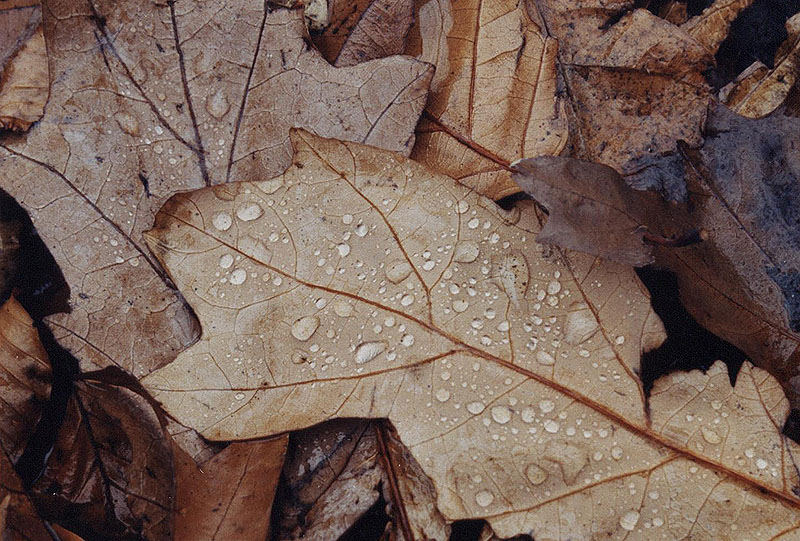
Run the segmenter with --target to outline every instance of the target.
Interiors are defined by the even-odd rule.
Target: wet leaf
[[[140,376],[164,364],[198,337],[197,322],[143,243],[140,232],[151,224],[156,209],[174,192],[234,180],[266,178],[290,165],[289,127],[302,126],[321,134],[409,152],[413,143],[413,128],[424,103],[432,68],[411,58],[392,57],[349,68],[334,69],[309,47],[300,11],[268,10],[261,0],[233,0],[189,8],[181,3],[128,2],[51,2],[44,14],[44,34],[50,46],[53,83],[46,115],[25,138],[5,138],[0,144],[3,173],[0,185],[23,205],[63,271],[71,289],[71,314],[56,314],[47,319],[60,342],[72,350],[87,370],[114,364]]]
[[[47,53],[42,26],[42,9],[40,0],[11,0],[0,5],[0,95],[0,130],[24,131],[42,117],[49,92],[49,74]]]
[[[505,214],[468,189],[396,154],[296,132],[294,166],[281,176],[259,182],[231,184],[175,196],[159,213],[147,240],[201,318],[203,338],[169,365],[142,380],[174,417],[212,439],[244,439],[300,428],[331,418],[355,416],[390,419],[403,442],[436,486],[438,507],[447,519],[486,518],[500,537],[529,532],[535,537],[594,537],[652,530],[682,538],[697,530],[711,538],[734,536],[763,538],[789,531],[800,518],[795,457],[799,449],[777,430],[788,414],[788,403],[773,377],[746,365],[732,389],[719,365],[711,373],[686,373],[678,393],[673,378],[656,385],[648,414],[637,370],[641,350],[621,347],[650,333],[651,310],[640,286],[617,287],[596,278],[598,272],[613,278],[618,267],[593,258],[564,256],[533,243],[538,221],[528,210]],[[628,333],[609,332],[603,321],[620,317]],[[261,208],[258,219],[233,218],[243,208]],[[603,312],[619,298],[626,309]],[[237,225],[222,230],[214,225],[229,220]]]
[[[268,538],[271,508],[282,466],[288,437],[280,436],[269,440],[233,443],[208,460],[198,463],[177,445],[173,447],[176,459],[176,491],[175,534],[173,538],[177,541],[198,539],[213,540],[235,539],[244,541],[253,540],[263,541]]]

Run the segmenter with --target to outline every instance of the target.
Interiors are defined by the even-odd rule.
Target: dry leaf
[[[322,33],[312,34],[312,38],[325,58],[337,67],[352,66],[366,61],[403,53],[407,34],[414,19],[414,0],[333,0],[330,5],[331,19],[330,24]]]
[[[70,284],[72,313],[48,319],[58,339],[81,359],[84,370],[115,364],[139,376],[167,362],[197,337],[196,321],[142,242],[141,233],[165,199],[175,192],[221,182],[269,177],[290,165],[288,128],[301,125],[322,134],[409,152],[413,143],[413,128],[424,103],[432,68],[413,59],[394,57],[343,69],[330,68],[307,44],[300,12],[267,9],[262,1],[242,0],[205,4],[189,11],[171,2],[157,4],[130,1],[99,4],[84,2],[51,2],[45,14],[45,34],[50,44],[54,82],[47,114],[25,139],[6,138],[0,145],[3,173],[0,184],[27,209]]]
[[[748,118],[761,118],[771,113],[783,103],[797,78],[797,73],[800,66],[800,13],[786,21],[788,38],[777,52],[774,68],[770,69],[759,61],[755,62],[732,82],[720,91],[720,100],[737,113]]]
[[[278,505],[279,522],[276,526],[275,539],[335,539],[354,527],[359,519],[379,502],[380,494],[390,504],[387,513],[394,518],[396,539],[447,539],[450,531],[435,506],[435,490],[419,466],[392,432],[383,428],[381,422],[347,419],[338,419],[293,434],[283,475],[283,487]]]
[[[43,115],[49,92],[49,75],[47,53],[42,26],[42,9],[40,0],[11,0],[0,5],[0,130],[25,131]]]
[[[12,460],[16,461],[22,453],[42,413],[42,409],[50,394],[51,369],[45,352],[40,342],[38,333],[30,317],[15,298],[11,297],[0,308],[0,398],[0,441],[4,453]]]
[[[37,513],[30,500],[23,490],[22,484],[5,452],[0,451],[0,535],[4,540],[15,541],[51,541],[52,539],[44,523]]]
[[[154,411],[140,396],[120,387],[88,382],[78,382],[68,404],[65,419],[42,476],[32,487],[34,500],[45,517],[86,538],[149,539],[170,539],[172,534],[172,505],[174,494],[172,451]]]
[[[419,126],[413,157],[492,198],[500,198],[519,191],[504,164],[524,156],[546,154],[558,154],[566,142],[566,122],[561,98],[557,98],[556,66],[557,42],[548,35],[541,20],[532,18],[537,10],[511,0],[487,3],[477,1],[461,2],[453,9],[449,1],[432,0],[419,10],[419,32],[421,36],[421,59],[434,63],[437,67],[425,116]]]
[[[784,385],[794,405],[800,400],[800,283],[800,251],[797,180],[800,176],[800,160],[791,138],[800,128],[797,120],[778,113],[759,121],[742,118],[719,105],[710,111],[705,144],[699,151],[684,147],[682,155],[666,157],[648,164],[639,183],[647,185],[665,184],[661,177],[667,175],[688,179],[690,196],[687,206],[664,202],[656,194],[632,190],[611,167],[563,158],[541,158],[519,162],[517,178],[523,188],[550,210],[550,218],[538,239],[637,265],[652,262],[654,247],[641,241],[644,235],[676,240],[676,246],[658,248],[655,259],[678,274],[681,298],[685,306],[703,326],[742,349],[754,362],[773,373]],[[680,247],[681,241],[697,241],[702,230],[708,239],[700,244]]]
[[[638,336],[609,334],[593,314],[620,293],[555,257],[544,257],[529,232],[491,209],[493,204],[454,182],[390,152],[296,133],[294,165],[282,176],[260,182],[234,184],[175,196],[159,214],[147,240],[198,314],[205,332],[200,342],[143,381],[170,413],[212,439],[244,439],[306,426],[337,416],[389,417],[404,443],[436,486],[439,510],[449,519],[486,517],[500,537],[525,532],[537,537],[598,537],[631,531],[643,537],[648,528],[679,538],[693,532],[710,538],[775,536],[798,522],[796,446],[777,431],[788,413],[788,403],[773,378],[746,365],[734,389],[698,372],[680,376],[701,392],[693,398],[668,390],[654,394],[649,407],[658,423],[650,427],[640,380],[635,375],[639,351],[614,349]],[[221,231],[213,223],[256,205],[264,211],[259,218]],[[621,294],[630,307],[648,306],[646,295],[632,287]],[[650,314],[647,308],[638,317],[627,325],[646,329]],[[518,223],[535,230],[530,212],[521,214]],[[664,412],[681,412],[667,421]]]
[[[221,540],[262,541],[268,538],[271,509],[283,462],[288,436],[280,436],[269,440],[233,443],[207,461],[198,463],[178,446],[174,445],[176,476],[175,533],[173,539],[177,541],[206,540]]]
[[[752,4],[754,0],[714,0],[714,2],[699,15],[693,17],[680,27],[701,44],[711,55],[715,54],[721,44],[727,36],[730,25],[743,10]]]

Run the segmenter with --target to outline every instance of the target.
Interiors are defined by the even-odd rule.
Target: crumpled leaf
[[[754,62],[750,67],[739,75],[736,80],[725,87],[720,92],[721,101],[738,114],[750,118],[761,118],[771,113],[784,102],[790,90],[795,83],[800,65],[800,13],[786,21],[788,37],[776,53],[775,66],[771,69],[759,61]]]
[[[15,461],[19,458],[41,415],[43,406],[50,394],[51,369],[37,332],[29,315],[14,297],[10,297],[0,308],[0,398],[0,441],[3,451],[10,459]]]
[[[640,351],[614,350],[637,335],[609,334],[593,314],[619,294],[634,315],[648,300],[641,290],[609,287],[555,254],[547,258],[533,242],[537,219],[526,211],[510,221],[474,192],[395,154],[296,132],[294,166],[277,178],[175,195],[159,214],[147,241],[197,312],[205,332],[200,342],[142,381],[173,416],[213,439],[245,439],[307,426],[333,417],[389,417],[407,447],[436,486],[439,508],[447,519],[486,518],[500,537],[529,532],[534,538],[595,537],[633,532],[642,537],[652,527],[668,536],[683,537],[694,531],[714,539],[729,536],[763,538],[786,531],[800,520],[795,444],[776,431],[788,413],[788,403],[774,379],[757,369],[744,367],[735,388],[716,389],[699,371],[685,377],[701,393],[688,403],[685,393],[658,392],[649,403],[655,423],[650,425],[641,384],[634,371]],[[222,230],[213,224],[257,204],[263,211],[259,218]],[[645,330],[651,314],[647,309],[626,328]],[[751,425],[744,444],[726,431]],[[592,263],[612,276],[615,266],[595,259]],[[687,413],[661,422],[663,411]],[[705,400],[716,414],[705,414]]]
[[[24,131],[42,117],[49,92],[49,72],[46,46],[42,28],[42,9],[40,0],[11,0],[0,5],[0,130]]]
[[[75,391],[68,404],[65,419],[43,474],[32,487],[33,498],[45,518],[59,523],[85,538],[146,539],[170,539],[173,531],[171,514],[175,491],[171,448],[155,412],[141,396],[120,387],[86,381],[75,383]]]
[[[331,20],[329,25],[323,32],[312,34],[312,39],[326,59],[337,67],[352,66],[367,61],[404,53],[405,39],[414,19],[414,0],[406,0],[335,0],[330,3]]]
[[[413,143],[413,128],[424,104],[431,67],[412,59],[395,57],[344,69],[334,69],[306,44],[301,12],[270,9],[259,0],[233,0],[203,4],[191,9],[176,3],[53,1],[45,12],[44,33],[50,44],[54,80],[47,114],[25,139],[7,138],[0,143],[0,184],[25,207],[70,283],[72,312],[48,318],[57,338],[81,359],[84,370],[115,364],[139,376],[167,362],[198,337],[196,321],[142,242],[141,231],[151,223],[155,210],[174,192],[232,180],[264,178],[282,170],[290,164],[289,127],[302,125],[318,133],[409,152]]]
[[[418,465],[392,433],[382,427],[380,422],[350,419],[338,419],[293,434],[283,474],[283,489],[279,499],[275,539],[336,539],[355,526],[358,520],[377,503],[382,492],[384,500],[392,503],[386,511],[394,519],[393,534],[399,539],[447,539],[450,531],[435,506],[435,490]]]
[[[703,46],[707,51],[713,55],[727,36],[730,25],[743,10],[752,4],[754,0],[714,0],[715,1],[699,15],[693,17],[680,26],[683,29]]]
[[[662,184],[660,177],[670,175],[688,181],[690,197],[686,205],[666,203],[653,194],[627,188],[621,176],[606,166],[562,158],[542,158],[520,162],[518,178],[526,191],[550,209],[550,218],[539,239],[634,264],[645,264],[653,259],[653,247],[640,241],[646,232],[667,239],[705,232],[707,240],[686,247],[656,247],[655,260],[677,274],[682,302],[700,324],[743,350],[755,362],[782,381],[794,405],[800,400],[800,283],[800,241],[798,237],[800,194],[797,189],[800,172],[800,156],[792,141],[800,126],[797,119],[776,113],[760,121],[741,117],[718,105],[710,110],[705,145],[697,151],[683,146],[683,153],[652,161],[642,173],[644,184]]]
[[[177,541],[237,539],[243,541],[268,539],[271,509],[283,462],[288,436],[280,436],[267,440],[233,443],[207,461],[198,463],[178,446],[174,445],[176,476],[175,530],[173,539]]]

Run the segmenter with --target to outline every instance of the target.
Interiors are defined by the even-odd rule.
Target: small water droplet
[[[756,465],[758,469],[765,469],[768,465],[767,461],[761,458],[760,458],[756,460]]]
[[[336,314],[340,317],[348,317],[353,314],[354,308],[350,303],[343,299],[337,299],[334,303],[333,307]]]
[[[496,327],[498,331],[502,332],[506,332],[510,329],[510,325],[508,321],[502,321]]]
[[[436,391],[436,397],[438,401],[442,402],[446,402],[450,397],[450,393],[447,389],[441,388]]]
[[[523,422],[528,423],[533,423],[536,417],[535,409],[527,407],[521,411],[520,416]]]
[[[415,299],[414,295],[410,294],[406,294],[402,297],[400,302],[402,306],[407,306],[412,305]]]
[[[215,215],[212,219],[212,223],[215,228],[220,231],[226,231],[231,227],[232,223],[232,219],[230,215],[226,213],[222,212]]]
[[[639,512],[632,510],[627,512],[620,518],[619,523],[622,528],[627,531],[633,531],[638,523],[640,516]]]
[[[350,253],[351,249],[349,245],[345,243],[342,243],[337,245],[337,249],[339,254],[341,257],[345,257]]]
[[[622,458],[623,454],[623,450],[619,447],[616,446],[612,448],[611,453],[612,458],[616,460],[620,460]]]
[[[477,218],[472,218],[467,224],[468,228],[471,229],[477,229],[480,224],[480,220]]]
[[[361,223],[356,226],[355,231],[356,235],[360,237],[364,237],[367,233],[367,228],[365,224]]]
[[[402,337],[401,342],[403,346],[409,347],[413,345],[415,340],[413,335],[409,334],[407,334]]]
[[[386,349],[386,344],[382,341],[364,342],[358,346],[355,351],[355,360],[357,364],[362,364],[371,361]]]
[[[481,490],[476,494],[475,499],[477,504],[482,507],[487,507],[492,503],[494,499],[494,495],[492,492],[485,490]]]
[[[319,325],[319,319],[315,316],[305,316],[296,320],[291,327],[291,333],[297,340],[306,341],[314,334]]]
[[[348,225],[352,223],[353,219],[353,215],[349,214],[345,214],[342,216],[342,220],[343,224]]]
[[[484,410],[485,406],[482,402],[476,401],[467,404],[466,408],[468,412],[474,415],[480,414]]]
[[[233,397],[237,400],[241,400],[245,398],[245,394],[243,393],[236,393]]]
[[[551,420],[547,420],[544,424],[544,429],[549,433],[556,433],[558,432],[560,427],[558,422]]]
[[[711,406],[714,410],[718,410],[721,409],[722,405],[722,404],[720,401],[716,400],[711,402]]]
[[[401,283],[412,271],[412,266],[405,260],[394,260],[386,264],[385,274],[388,280],[393,283]]]
[[[462,313],[467,310],[468,306],[468,302],[462,299],[458,299],[454,301],[453,300],[452,306],[453,310],[458,313]]]
[[[263,209],[257,204],[253,203],[248,205],[240,207],[237,211],[237,217],[243,221],[250,221],[254,220],[258,218],[263,214]]]
[[[500,405],[492,407],[491,411],[491,415],[494,421],[500,424],[505,424],[510,421],[511,417],[511,411],[505,406]]]
[[[458,214],[462,214],[466,213],[469,208],[469,204],[465,200],[461,200],[457,202],[456,210]]]
[[[435,264],[436,264],[434,260],[428,260],[424,262],[422,266],[423,270],[428,271],[432,270],[435,266]]]

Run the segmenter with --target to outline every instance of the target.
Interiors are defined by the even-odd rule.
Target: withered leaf
[[[24,131],[42,117],[49,92],[49,72],[46,46],[42,26],[42,8],[40,0],[11,0],[0,5],[0,130]]]
[[[25,138],[7,138],[0,142],[0,185],[25,207],[70,283],[72,313],[54,315],[48,319],[57,338],[80,358],[84,369],[116,365],[140,376],[171,360],[174,354],[198,338],[196,321],[142,242],[141,231],[150,225],[155,211],[174,192],[228,181],[269,177],[290,165],[288,128],[301,125],[317,133],[409,152],[413,143],[413,128],[424,104],[432,67],[413,59],[393,57],[338,70],[327,64],[308,44],[300,11],[274,10],[259,0],[232,0],[188,7],[175,2],[50,2],[44,16],[44,35],[50,45],[53,83],[47,114]]]
[[[705,374],[695,371],[656,382],[648,416],[636,368],[640,351],[615,349],[646,331],[650,315],[647,298],[635,284],[623,290],[592,279],[592,271],[542,252],[532,241],[537,219],[526,211],[508,218],[472,191],[401,156],[362,145],[332,141],[296,131],[294,166],[274,179],[200,190],[175,196],[159,213],[147,240],[200,317],[205,334],[197,344],[142,381],[174,417],[212,439],[245,439],[299,428],[337,417],[387,417],[436,488],[438,507],[447,519],[486,518],[500,537],[528,532],[535,537],[600,537],[634,532],[642,538],[651,528],[678,539],[699,530],[709,537],[768,537],[792,529],[800,518],[796,446],[777,430],[788,416],[788,402],[774,378],[746,363],[733,388],[721,363]],[[595,314],[619,295],[633,311],[617,310],[629,332],[612,335]],[[262,211],[255,220],[234,219],[240,209],[257,207]],[[594,258],[591,264],[612,275],[617,267]],[[222,229],[215,225],[229,220],[237,225]]]
[[[52,539],[44,523],[37,513],[30,500],[23,490],[22,483],[14,469],[12,463],[4,452],[0,451],[0,535],[5,539],[16,541],[48,541]]]

